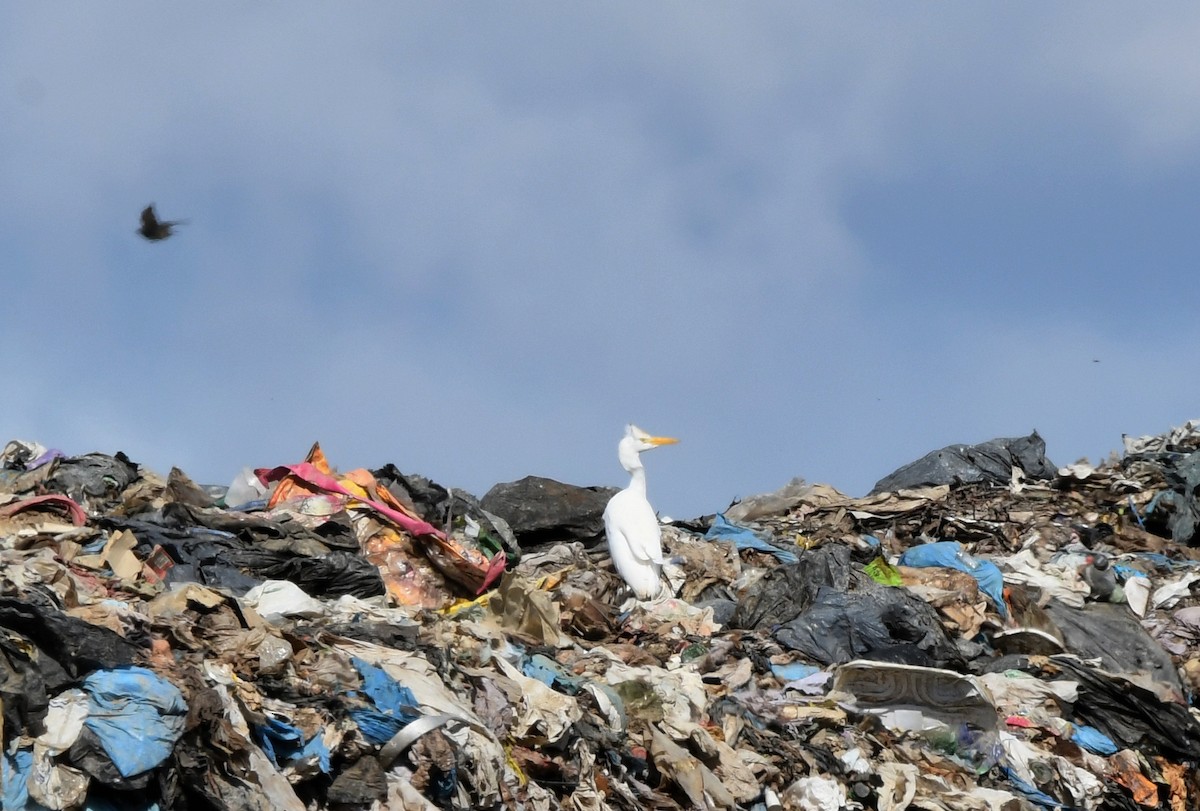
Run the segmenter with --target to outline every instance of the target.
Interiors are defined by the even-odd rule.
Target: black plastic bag
[[[809,607],[795,619],[782,626],[774,635],[778,642],[823,665],[839,664],[858,659],[953,669],[962,667],[964,663],[954,643],[945,632],[933,608],[903,588],[889,588],[875,584],[850,593],[828,586],[820,588]]]
[[[831,586],[840,591],[849,590],[853,576],[848,546],[828,544],[804,554],[797,563],[782,565],[770,570],[741,597],[730,624],[735,628],[748,629],[770,629],[794,619],[807,609],[821,587]]]

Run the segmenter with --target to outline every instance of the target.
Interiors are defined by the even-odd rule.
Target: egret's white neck
[[[639,463],[635,468],[630,469],[631,479],[627,489],[635,491],[644,496],[646,495],[646,483],[644,467]]]
[[[645,471],[640,459],[640,453],[630,444],[622,442],[619,447],[619,460],[623,468],[632,475],[628,489],[634,490],[644,495],[646,491],[645,476]]]

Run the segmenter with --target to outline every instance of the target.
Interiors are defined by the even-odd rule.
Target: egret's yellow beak
[[[645,441],[652,445],[657,446],[672,444],[676,444],[680,441],[677,438],[652,436],[645,439]]]

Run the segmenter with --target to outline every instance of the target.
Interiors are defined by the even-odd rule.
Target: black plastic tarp
[[[1052,479],[1058,470],[1045,456],[1045,442],[1035,430],[1027,437],[999,438],[974,445],[954,444],[931,452],[915,461],[903,466],[877,482],[870,494],[925,486],[950,485],[984,482],[1003,484],[1010,482],[1013,468],[1021,469],[1027,478],[1038,480]]]

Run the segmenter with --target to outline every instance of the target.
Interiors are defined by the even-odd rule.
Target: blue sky
[[[0,8],[0,230],[5,290],[0,299],[0,433],[79,453],[120,451],[162,473],[175,464],[200,481],[227,484],[241,467],[294,462],[318,439],[339,468],[396,466],[481,495],[494,483],[535,473],[578,484],[624,484],[614,449],[627,420],[682,441],[646,457],[652,502],[665,514],[696,516],[800,476],[860,495],[891,470],[941,445],[1040,431],[1055,463],[1104,458],[1128,434],[1156,433],[1200,415],[1195,291],[1200,227],[1200,7],[1176,2],[1136,8],[1111,3],[904,4],[363,4],[23,5]],[[175,238],[152,245],[135,236],[138,211],[153,201],[163,217],[191,219]]]

